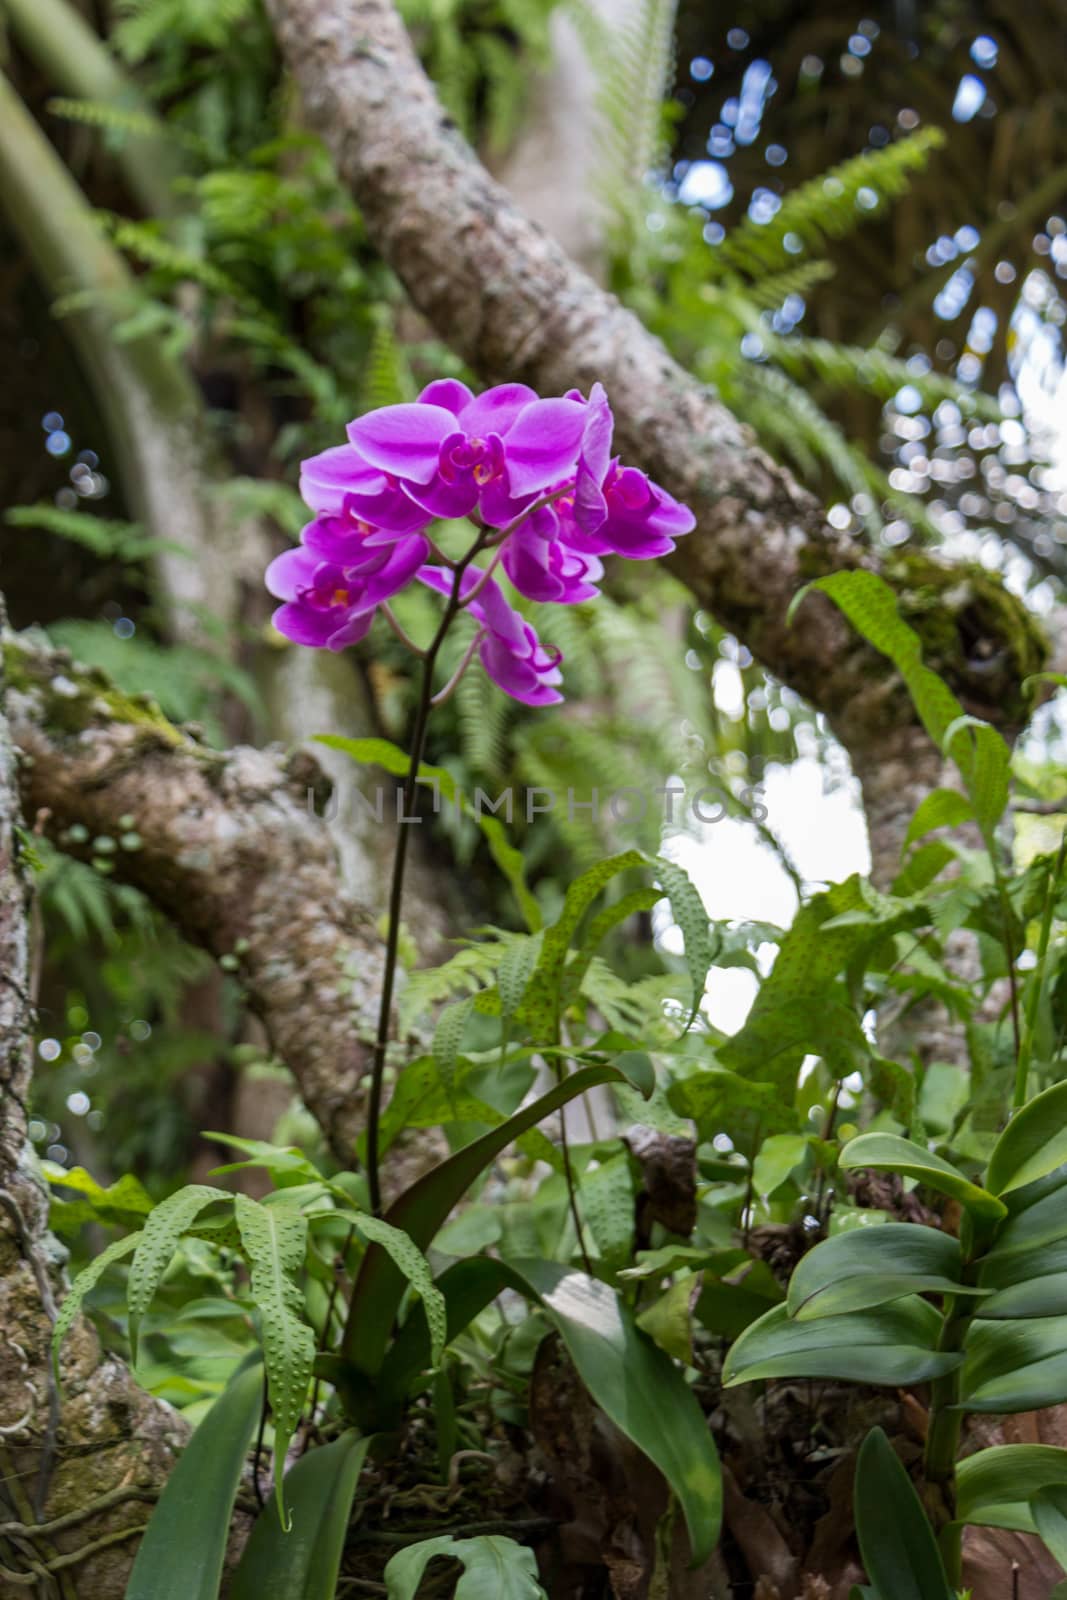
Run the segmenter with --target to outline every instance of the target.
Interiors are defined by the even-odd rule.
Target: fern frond
[[[220,50],[232,37],[239,24],[248,20],[255,10],[255,0],[119,0],[114,9],[119,16],[111,32],[112,43],[126,60],[135,63],[143,61],[150,53],[175,34],[186,42],[211,50]]]
[[[820,467],[829,470],[848,498],[866,492],[870,486],[864,455],[850,445],[842,430],[831,420],[805,389],[774,367],[752,363],[740,375],[740,389],[734,399],[744,396],[737,409],[772,453],[786,456],[804,477],[818,477]],[[881,526],[881,518],[875,517],[871,525],[875,531]]]
[[[165,548],[176,550],[181,547],[171,542],[157,540],[146,535],[142,526],[134,522],[104,518],[90,511],[68,510],[46,503],[36,505],[11,507],[4,513],[4,520],[11,526],[39,529],[78,544],[100,558],[136,562]]]
[[[361,408],[365,410],[411,401],[415,398],[416,386],[405,354],[396,337],[391,307],[382,305],[376,313],[374,328],[364,367],[361,391]]]
[[[778,272],[770,273],[743,287],[743,291],[750,305],[759,310],[776,311],[792,294],[806,299],[815,287],[833,277],[836,270],[831,262],[820,259],[795,264]],[[718,296],[718,288],[713,284],[706,286],[707,296],[713,303]],[[735,283],[731,287],[740,287]]]
[[[689,996],[686,978],[676,973],[655,973],[633,982],[626,980],[614,971],[602,957],[594,956],[584,977],[581,990],[611,1028],[643,1039],[652,1044],[667,1044],[681,1029],[670,1022],[667,1010],[670,1001],[685,1003]]]
[[[609,172],[625,189],[641,184],[652,170],[662,163],[666,145],[664,106],[670,72],[673,62],[676,0],[643,0],[635,15],[610,33],[605,67],[601,69],[603,85],[598,103],[607,129],[605,152]]]
[[[877,347],[865,348],[838,344],[828,340],[796,336],[778,337],[761,325],[760,332],[767,354],[785,370],[802,381],[814,377],[827,386],[836,389],[862,389],[884,401],[891,401],[903,387],[913,388],[920,396],[924,409],[932,410],[943,400],[951,400],[966,414],[992,421],[998,421],[1003,415],[996,397],[965,387],[949,376],[935,372],[917,375],[907,363]]]
[[[174,131],[149,112],[98,101],[61,97],[48,100],[47,108],[50,113],[66,120],[95,128],[121,138],[145,138],[157,140],[162,136],[175,138]]]
[[[878,215],[889,202],[906,191],[914,174],[924,168],[932,151],[945,143],[941,130],[928,127],[877,150],[867,151],[787,193],[773,219],[760,225],[747,217],[725,237],[714,258],[722,267],[736,268],[758,278],[789,265],[795,258],[785,246],[786,237],[792,235],[812,254],[822,251],[828,241],[842,238],[868,218]]]
[[[98,213],[114,243],[129,255],[144,264],[160,271],[173,280],[196,282],[213,294],[258,309],[258,305],[235,279],[212,262],[176,246],[162,234],[157,224],[150,221],[133,221],[105,213]]]
[[[408,973],[398,1001],[398,1013],[401,1032],[410,1031],[416,1022],[447,1001],[472,995],[495,984],[497,970],[508,949],[528,936],[493,927],[480,930],[490,936],[481,942],[464,944],[447,962],[434,967],[417,969]]]
[[[270,518],[287,533],[295,537],[307,522],[311,514],[295,490],[281,481],[238,476],[209,488],[213,498],[223,506],[230,517],[237,523],[257,518]]]

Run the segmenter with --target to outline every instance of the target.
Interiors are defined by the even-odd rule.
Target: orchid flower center
[[[495,446],[499,442],[473,437],[460,439],[442,451],[440,466],[441,476],[448,482],[455,482],[468,476],[479,486],[484,486],[500,476],[502,467],[501,452]]]

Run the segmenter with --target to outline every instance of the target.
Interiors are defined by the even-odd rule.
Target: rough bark
[[[103,1354],[89,1326],[79,1321],[67,1342],[62,1365],[64,1396],[61,1408],[50,1369],[50,1334],[64,1286],[64,1250],[47,1229],[47,1196],[28,1152],[26,1109],[31,1076],[33,1015],[29,943],[30,884],[17,790],[18,759],[3,711],[4,678],[0,669],[0,1548],[0,1600],[33,1594],[82,1595],[119,1600],[132,1557],[132,1537],[145,1521],[147,1505],[156,1495],[189,1428],[172,1408],[141,1391],[122,1362]]]
[[[91,853],[93,839],[135,833],[139,847],[115,852],[116,873],[148,895],[188,939],[229,960],[244,988],[249,1008],[262,1019],[275,1051],[292,1069],[302,1096],[340,1158],[349,1161],[363,1115],[363,1075],[368,1068],[382,957],[375,910],[353,903],[342,889],[339,862],[328,829],[307,807],[307,790],[322,779],[310,756],[241,747],[222,753],[202,747],[151,708],[117,693],[101,674],[75,670],[68,654],[26,644],[25,636],[7,636],[4,649],[9,673],[8,704],[14,739],[24,753],[19,775],[25,812],[70,853]]]
[[[370,236],[404,282],[413,301],[451,346],[486,380],[522,379],[549,393],[603,381],[615,406],[617,446],[695,509],[699,528],[680,544],[671,564],[699,601],[745,642],[762,664],[828,714],[847,746],[876,753],[887,731],[912,723],[911,707],[899,687],[887,695],[885,671],[822,597],[810,600],[789,625],[789,603],[803,583],[830,570],[878,564],[870,551],[828,523],[819,502],[765,455],[721,402],[677,365],[637,319],[591,280],[543,229],[523,216],[462,141],[434,96],[390,0],[266,0],[280,43],[300,89],[307,121],[324,139],[365,215]],[[1030,633],[1021,609],[1007,596],[995,607],[967,591],[974,577],[940,600],[947,624],[940,667],[970,710],[1011,722],[1019,713],[1020,638]]]

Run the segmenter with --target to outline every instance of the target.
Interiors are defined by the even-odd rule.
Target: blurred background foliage
[[[880,4],[865,18],[835,4],[752,3],[729,16],[699,4],[645,0],[623,27],[608,28],[589,0],[558,0],[594,60],[603,119],[603,195],[610,219],[604,276],[700,378],[826,501],[833,524],[898,555],[907,583],[922,590],[926,548],[1002,577],[1046,612],[1059,599],[1067,537],[1067,489],[1053,426],[1065,320],[1067,154],[1060,54],[1063,5]],[[428,378],[462,369],[409,311],[320,144],[307,134],[256,0],[120,0],[83,11],[122,68],[121,93],[85,94],[35,46],[31,7],[8,0],[5,68],[95,214],[99,234],[132,269],[125,288],[100,291],[124,341],[193,372],[219,474],[203,491],[234,526],[254,520],[279,548],[302,524],[295,484],[299,458],[338,440],[359,409],[413,396]],[[249,585],[238,617],[203,617],[194,642],[171,638],[155,558],[168,532],[135,520],[121,458],[64,330],[64,309],[34,273],[1,210],[0,348],[11,380],[0,397],[0,496],[8,508],[2,581],[15,625],[35,624],[215,743],[269,738],[279,642],[268,633],[266,597]],[[108,1175],[132,1170],[154,1194],[212,1164],[198,1130],[241,1125],[242,1083],[274,1082],[273,1107],[315,1145],[281,1070],[248,1027],[235,981],[216,978],[135,895],[110,881],[122,837],[102,842],[91,868],[47,852],[40,880],[47,941],[34,1138],[50,1159]],[[822,719],[771,678],[665,574],[617,580],[610,602],[556,614],[553,637],[569,660],[570,708],[543,723],[469,675],[435,728],[433,751],[466,784],[620,788],[638,772],[710,782],[777,847],[751,796],[767,773],[802,758],[821,762],[828,787],[850,781]],[[552,0],[405,0],[405,17],[452,116],[482,150],[496,157],[521,133],[530,78],[551,59]],[[554,906],[573,871],[619,840],[617,826],[558,813],[529,823],[522,842],[541,896]],[[357,653],[351,686],[371,732],[402,734],[410,693],[398,645],[380,635]],[[507,917],[463,825],[442,824],[465,875],[466,916]],[[412,595],[402,620],[417,635],[425,596]]]

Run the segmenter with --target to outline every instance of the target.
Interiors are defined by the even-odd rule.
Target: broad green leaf
[[[916,1296],[862,1312],[802,1321],[790,1319],[786,1305],[776,1306],[744,1331],[728,1352],[723,1371],[724,1386],[761,1379],[787,1377],[814,1377],[898,1386],[927,1381],[957,1368],[963,1361],[962,1354],[935,1350],[942,1320],[934,1307]]]
[[[871,1169],[892,1171],[918,1180],[927,1187],[951,1196],[976,1216],[993,1222],[1006,1215],[1006,1207],[993,1193],[971,1182],[951,1164],[914,1142],[898,1136],[884,1133],[862,1134],[848,1143],[840,1155],[839,1164],[843,1170]]]
[[[214,1169],[217,1174],[257,1167],[268,1171],[277,1187],[288,1187],[298,1182],[311,1183],[322,1181],[322,1175],[311,1160],[296,1146],[279,1146],[264,1140],[241,1137],[223,1131],[206,1131],[203,1137],[231,1147],[243,1153],[247,1160]]]
[[[1044,1445],[1008,1445],[989,1448],[964,1458],[957,1465],[957,1513],[960,1520],[971,1524],[1022,1528],[1026,1531],[1033,1526],[1028,1504],[1042,1491],[1051,1487],[1067,1488],[1067,1449]]]
[[[435,1282],[443,1298],[446,1310],[446,1343],[455,1340],[474,1319],[511,1281],[502,1263],[486,1256],[472,1256],[446,1269]],[[424,1318],[409,1316],[393,1340],[380,1372],[379,1385],[382,1395],[390,1401],[402,1399],[431,1360],[428,1329]]]
[[[808,1147],[807,1135],[800,1134],[777,1134],[767,1138],[763,1141],[753,1164],[753,1183],[756,1193],[767,1198],[786,1181],[792,1171],[805,1157]]]
[[[966,797],[957,790],[939,788],[932,791],[923,798],[911,819],[904,842],[905,848],[935,829],[946,827],[955,827],[973,818],[973,809]]]
[[[228,1600],[334,1600],[354,1496],[370,1440],[350,1431],[328,1445],[310,1450],[298,1459],[285,1477],[285,1493],[291,1520],[290,1531],[284,1531],[279,1514],[268,1505],[258,1517],[228,1589]]]
[[[208,1205],[222,1201],[233,1201],[233,1194],[207,1185],[190,1185],[169,1196],[150,1212],[140,1235],[128,1277],[127,1298],[131,1360],[136,1363],[138,1333],[141,1320],[148,1310],[180,1238]]]
[[[979,1315],[984,1319],[994,1319],[1067,1315],[1067,1237],[1061,1236],[1024,1249],[994,1250],[981,1262],[979,1285],[996,1292],[983,1302]],[[1063,1219],[1059,1225],[1067,1229],[1067,1219]]]
[[[1036,1530],[1042,1541],[1061,1567],[1067,1569],[1067,1486],[1057,1486],[1044,1488],[1032,1499],[1030,1507]]]
[[[1067,1273],[1047,1273],[1035,1278],[1013,1284],[991,1294],[979,1304],[976,1314],[983,1320],[1011,1320],[1050,1317],[1067,1317]]]
[[[796,1127],[797,1114],[790,1098],[784,1097],[778,1085],[772,1082],[758,1082],[718,1065],[691,1074],[670,1084],[667,1090],[667,1100],[673,1110],[696,1123],[699,1131],[709,1139],[740,1116],[757,1121],[763,1132]]]
[[[60,1380],[59,1361],[61,1347],[81,1308],[86,1296],[95,1286],[109,1265],[131,1253],[142,1239],[139,1232],[112,1242],[86,1265],[72,1282],[60,1307],[53,1330],[51,1347],[53,1367],[58,1385]]]
[[[508,1263],[530,1288],[558,1330],[577,1369],[594,1400],[623,1433],[660,1468],[681,1505],[688,1527],[694,1566],[706,1560],[718,1540],[722,1501],[721,1471],[714,1442],[700,1406],[681,1373],[666,1354],[638,1329],[625,1302],[607,1285],[551,1261],[529,1260]]]
[[[257,1357],[237,1372],[197,1428],[169,1476],[143,1536],[126,1587],[124,1600],[217,1600],[234,1502],[251,1441],[262,1409],[263,1373]]]
[[[605,1065],[581,1069],[423,1176],[392,1205],[385,1220],[409,1235],[420,1250],[427,1250],[439,1228],[481,1173],[506,1146],[581,1093],[602,1083],[625,1081],[616,1067]],[[380,1245],[372,1244],[366,1253],[352,1295],[344,1343],[344,1357],[354,1368],[373,1378],[379,1370],[404,1289],[405,1278]]]
[[[45,1160],[40,1168],[54,1189],[70,1190],[82,1197],[80,1201],[65,1201],[53,1192],[51,1215],[52,1224],[70,1231],[88,1221],[96,1220],[135,1228],[152,1209],[153,1201],[138,1179],[133,1174],[125,1174],[106,1188],[98,1183],[84,1167],[67,1169]]]
[[[959,1240],[937,1229],[909,1224],[887,1223],[876,1228],[845,1232],[818,1244],[800,1260],[790,1279],[787,1302],[790,1316],[803,1320],[855,1312],[918,1293],[967,1293],[960,1285],[961,1255]]]
[[[536,1559],[533,1551],[504,1536],[484,1535],[468,1539],[456,1539],[447,1534],[413,1544],[398,1552],[389,1561],[384,1571],[388,1600],[415,1600],[422,1591],[421,1584],[427,1565],[436,1557],[447,1557],[461,1563],[464,1570],[454,1589],[455,1600],[548,1600],[538,1580]]]
[[[1067,1161],[1067,1081],[1055,1084],[1031,1100],[1014,1115],[995,1146],[987,1167],[986,1182],[991,1192],[1001,1195],[1044,1177]]]
[[[701,1288],[701,1281],[695,1273],[681,1276],[636,1316],[637,1325],[646,1333],[670,1356],[684,1365],[693,1366],[692,1329],[693,1305]]]
[[[426,1258],[407,1233],[385,1221],[364,1213],[352,1213],[351,1218],[358,1231],[368,1240],[380,1246],[403,1274],[422,1301],[430,1336],[430,1353],[432,1365],[437,1368],[442,1361],[447,1337],[447,1317],[444,1299],[434,1280]]]
[[[525,862],[521,851],[510,843],[503,825],[496,816],[473,805],[459,789],[452,774],[444,768],[422,763],[418,770],[419,781],[432,787],[452,806],[460,806],[482,831],[493,859],[512,889],[529,928],[535,932],[541,925],[541,911],[525,881]],[[336,735],[316,735],[316,742],[341,751],[360,764],[377,764],[394,776],[403,777],[409,773],[410,757],[390,741],[379,738],[354,739]]]
[[[1034,1410],[1067,1400],[1067,1317],[1048,1317],[1007,1322],[987,1321],[973,1323],[966,1339],[966,1358],[960,1378],[960,1408],[969,1411],[1007,1413]]]
[[[711,1548],[717,1536],[721,1490],[717,1454],[699,1407],[678,1369],[635,1325],[627,1305],[606,1285],[554,1263],[535,1261],[504,1262],[475,1256],[448,1269],[437,1282],[447,1303],[448,1338],[452,1341],[505,1286],[537,1300],[558,1329],[591,1395],[623,1432],[661,1468],[683,1505],[695,1554]],[[381,1370],[381,1390],[389,1401],[402,1396],[425,1365],[428,1351],[425,1327],[409,1318],[397,1337]]]
[[[250,1270],[252,1298],[260,1313],[262,1341],[274,1430],[274,1471],[279,1513],[284,1526],[283,1479],[287,1450],[305,1404],[315,1356],[315,1336],[304,1318],[303,1296],[297,1281],[306,1254],[308,1223],[299,1210],[281,1205],[262,1205],[239,1192],[235,1197],[236,1219]]]
[[[854,1493],[854,1510],[856,1531],[864,1566],[877,1594],[884,1600],[955,1600],[955,1592],[947,1578],[932,1529],[913,1484],[881,1428],[871,1429],[858,1453]]]
[[[692,1006],[686,1029],[692,1027],[702,1004],[707,976],[712,961],[713,949],[709,918],[700,895],[686,871],[676,863],[661,857],[649,858],[669,902],[674,921],[683,934],[685,959],[692,987]]]

